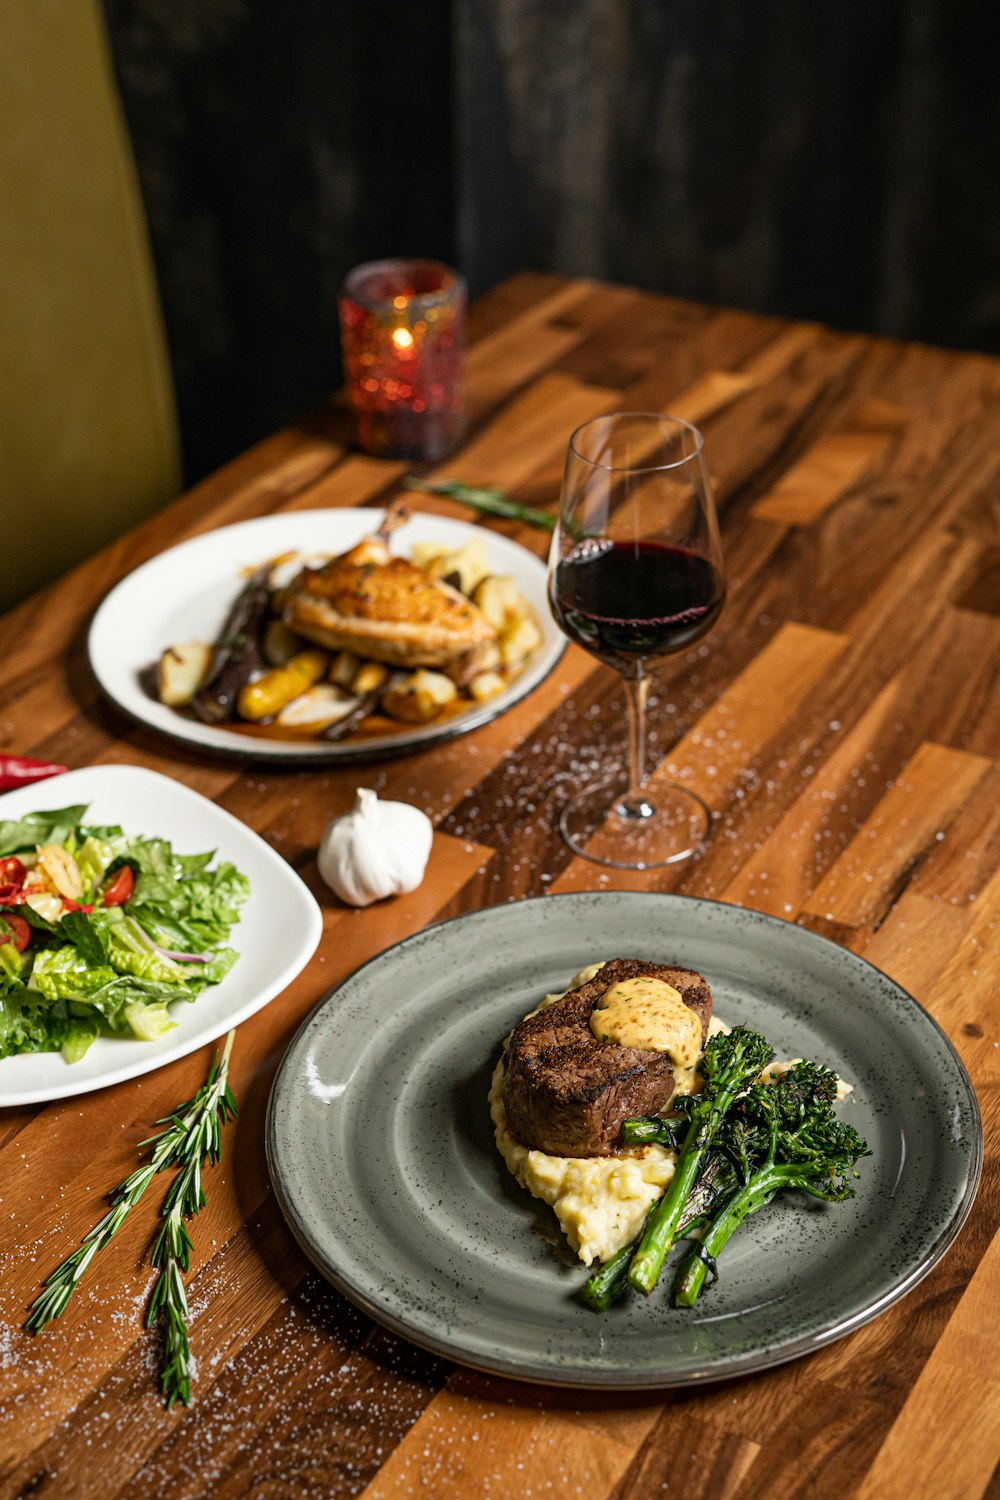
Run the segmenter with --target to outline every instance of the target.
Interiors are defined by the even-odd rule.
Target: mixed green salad
[[[193,1001],[205,988],[220,981],[236,961],[237,952],[225,943],[249,892],[249,881],[228,861],[211,867],[215,852],[178,855],[166,839],[128,836],[117,826],[85,826],[86,804],[0,822],[0,1058],[20,1053],[61,1050],[68,1063],[78,1061],[98,1035],[124,1035],[151,1041],[173,1027],[167,1007],[176,1000]]]

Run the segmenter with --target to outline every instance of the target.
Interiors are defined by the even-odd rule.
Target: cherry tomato
[[[24,952],[30,941],[31,931],[29,924],[22,918],[10,913],[4,913],[0,919],[10,930],[8,934],[0,928],[0,943],[12,942],[16,950],[19,954]]]
[[[101,903],[104,907],[124,905],[130,898],[134,889],[134,874],[131,866],[125,864],[117,871],[102,894]]]
[[[10,886],[18,890],[23,884],[26,874],[26,867],[15,855],[0,859],[0,888]]]

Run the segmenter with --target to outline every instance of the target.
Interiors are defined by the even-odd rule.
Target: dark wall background
[[[463,268],[475,294],[523,266],[601,276],[679,295],[1000,353],[1000,219],[998,197],[1000,10],[991,0],[386,0],[105,0],[111,43],[144,191],[175,370],[189,481],[316,402],[340,379],[336,295],[345,270],[364,258],[408,252],[442,257]]]

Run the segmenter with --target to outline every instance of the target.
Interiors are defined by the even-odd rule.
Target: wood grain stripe
[[[810,525],[881,462],[900,431],[909,419],[909,412],[882,401],[872,400],[863,405],[850,425],[823,437],[813,445],[801,461],[788,470],[775,487],[756,504],[755,513],[760,517],[793,525]]]
[[[457,455],[436,469],[433,478],[460,476],[464,483],[512,488],[528,479],[537,469],[551,459],[565,454],[567,436],[579,423],[620,406],[620,392],[582,383],[567,374],[551,373],[541,377],[499,413],[486,429],[476,436]]]
[[[627,1469],[643,1428],[653,1426],[655,1408],[637,1419],[632,1413],[610,1414],[596,1427],[582,1413],[515,1402],[494,1407],[488,1416],[480,1400],[449,1388],[435,1398],[365,1491],[366,1500],[392,1500],[409,1495],[543,1494],[561,1500],[581,1495],[606,1496]]]
[[[858,1500],[910,1500],[913,1494],[912,1457],[919,1452],[923,1493],[960,1500],[980,1495],[989,1482],[1000,1447],[1000,1379],[996,1374],[995,1311],[1000,1293],[1000,1236],[996,1237],[983,1258],[935,1350],[933,1365],[925,1366],[892,1429],[857,1492]],[[956,1440],[957,1433],[976,1431],[976,1442]]]
[[[575,347],[584,335],[584,330],[553,321],[572,313],[594,288],[592,283],[574,282],[562,288],[504,327],[481,339],[470,349],[466,363],[467,404],[471,420],[475,422],[518,388],[537,376]]]
[[[803,906],[803,910],[828,920],[851,926],[872,925],[885,910],[916,863],[934,845],[989,768],[987,759],[932,743],[925,743],[882,799],[867,822]]]
[[[767,343],[763,349],[747,360],[740,370],[711,370],[672,397],[663,409],[666,413],[700,426],[710,420],[749,392],[771,381],[817,341],[819,331],[814,324],[795,324]]]
[[[756,777],[750,766],[786,724],[846,646],[845,637],[792,623],[782,628],[747,669],[739,675],[650,775],[648,789],[655,802],[657,785],[670,780],[699,794],[717,814],[743,795],[743,785]],[[574,858],[551,885],[554,892],[595,888],[609,877],[586,860]],[[625,889],[671,889],[685,872],[676,867],[657,871],[615,872],[615,887]]]
[[[767,746],[829,670],[848,642],[843,635],[793,623],[784,625],[748,667],[741,672],[690,733],[672,751],[652,779],[653,793],[658,774],[696,790],[717,811],[726,805],[738,789],[751,759]]]
[[[828,836],[836,825],[834,813],[846,806],[845,798],[885,724],[896,715],[900,694],[899,681],[894,680],[886,686],[820,765],[798,797],[792,802],[780,825],[753,853],[725,890],[725,899],[779,916],[791,917],[798,913],[829,861]]]

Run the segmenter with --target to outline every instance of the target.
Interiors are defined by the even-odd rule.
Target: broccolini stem
[[[621,1298],[628,1286],[628,1267],[639,1241],[638,1237],[626,1245],[613,1257],[592,1274],[581,1289],[579,1295],[582,1302],[596,1312],[604,1312]]]
[[[702,1066],[706,1079],[706,1093],[691,1106],[689,1127],[679,1154],[675,1173],[666,1192],[649,1217],[640,1245],[631,1262],[628,1278],[632,1287],[649,1295],[661,1274],[665,1259],[679,1234],[683,1214],[710,1147],[735,1097],[756,1077],[774,1056],[773,1050],[762,1036],[745,1027],[737,1027],[731,1033],[714,1037],[705,1049]]]
[[[651,1208],[640,1234],[594,1273],[583,1286],[579,1294],[582,1302],[596,1312],[604,1312],[622,1298],[628,1287],[628,1269],[653,1211]],[[712,1156],[690,1194],[686,1208],[677,1229],[677,1237],[689,1233],[702,1224],[722,1195],[732,1189],[736,1179],[731,1163],[721,1156]]]
[[[781,1187],[792,1184],[792,1168],[771,1165],[762,1174],[756,1174],[722,1209],[703,1234],[700,1246],[689,1254],[681,1266],[674,1294],[674,1305],[692,1308],[698,1299],[710,1270],[722,1249],[746,1218],[769,1204]]]
[[[635,1289],[648,1293],[652,1291],[660,1275],[666,1256],[680,1232],[681,1216],[699,1174],[708,1144],[703,1131],[691,1132],[702,1138],[691,1143],[691,1149],[682,1151],[675,1173],[666,1192],[651,1213],[638,1247],[630,1263],[627,1280]]]

